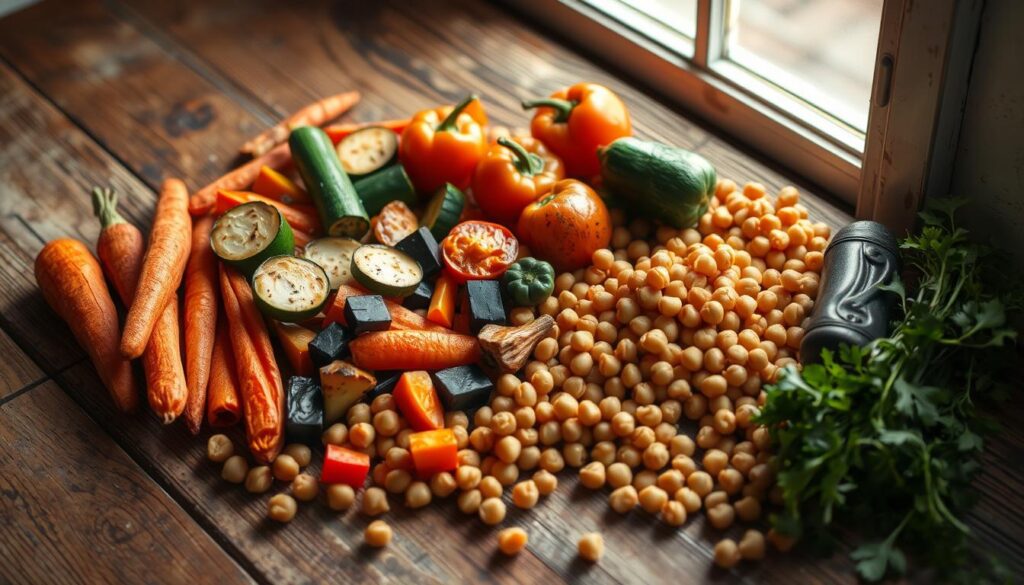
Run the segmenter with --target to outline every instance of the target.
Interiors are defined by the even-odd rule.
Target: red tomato
[[[457,442],[453,430],[446,428],[437,430],[427,431],[412,434],[409,438],[410,444],[410,452],[417,474],[421,477],[429,477],[437,473],[456,469],[458,465],[458,451]]]
[[[455,226],[442,241],[442,254],[446,273],[460,285],[468,280],[489,280],[499,278],[517,258],[519,248],[519,244],[512,232],[503,226],[493,223],[481,221],[466,221]]]
[[[444,428],[444,412],[428,372],[420,370],[403,373],[392,393],[395,403],[414,431],[423,431]]]
[[[330,443],[326,448],[325,457],[321,473],[321,482],[327,484],[340,483],[349,485],[357,489],[362,487],[368,474],[370,466],[370,458],[367,454],[350,450]]]

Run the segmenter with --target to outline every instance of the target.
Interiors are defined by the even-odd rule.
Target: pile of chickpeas
[[[436,498],[456,497],[459,510],[495,527],[504,521],[508,504],[528,510],[557,488],[559,472],[571,467],[585,488],[608,491],[608,507],[625,515],[638,507],[670,526],[680,526],[703,510],[710,526],[720,533],[739,523],[749,526],[738,542],[724,537],[714,547],[715,562],[724,568],[764,558],[767,540],[780,550],[788,550],[794,542],[773,531],[761,532],[765,507],[778,502],[768,430],[754,423],[766,398],[761,385],[774,379],[779,368],[796,363],[805,322],[814,305],[829,227],[810,221],[796,189],[787,186],[772,198],[761,184],[722,180],[697,228],[677,230],[613,212],[612,248],[595,251],[589,268],[557,276],[554,294],[535,308],[515,308],[509,317],[513,325],[527,324],[540,314],[551,315],[557,323],[548,337],[538,343],[521,375],[501,375],[490,403],[473,413],[447,412],[445,422],[457,438],[459,469],[434,475],[427,481],[416,480],[409,451],[410,430],[389,393],[350,408],[346,421],[327,428],[322,442],[362,451],[378,458],[361,498],[361,512],[374,518],[389,511],[389,498],[400,498],[407,508],[421,508]],[[270,517],[287,522],[295,512],[295,501],[316,498],[315,478],[299,480],[298,462],[309,458],[289,445],[280,473],[277,462],[250,480],[260,489],[273,477],[292,482],[292,495],[278,494],[270,503]],[[517,527],[499,532],[498,549],[512,555],[526,547],[527,533]],[[356,494],[350,487],[328,486],[327,505],[339,511],[353,506]],[[580,557],[596,562],[604,550],[600,534],[590,533],[579,538]],[[231,469],[231,479],[251,483],[241,470]]]

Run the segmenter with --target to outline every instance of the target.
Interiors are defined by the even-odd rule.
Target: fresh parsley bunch
[[[972,570],[967,544],[968,528],[961,519],[972,502],[971,480],[979,468],[978,457],[983,447],[982,436],[993,429],[993,423],[977,413],[976,402],[999,396],[1010,378],[1007,368],[1013,363],[1016,331],[1007,321],[1007,311],[1019,308],[1018,297],[1004,290],[1005,273],[995,272],[992,249],[969,240],[967,231],[954,225],[953,214],[960,201],[948,200],[921,214],[924,225],[919,234],[901,241],[902,259],[915,279],[911,285],[898,281],[885,288],[899,297],[902,318],[895,323],[890,337],[879,339],[865,347],[844,347],[836,354],[824,351],[821,364],[781,370],[776,383],[767,387],[767,401],[759,422],[770,427],[776,452],[777,479],[784,496],[784,510],[773,519],[779,532],[820,542],[832,539],[837,524],[854,529],[863,544],[851,553],[859,574],[868,581],[881,580],[889,571],[900,574],[906,570],[906,548],[936,568],[938,576],[952,579]]]

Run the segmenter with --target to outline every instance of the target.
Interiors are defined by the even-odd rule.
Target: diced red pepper
[[[447,427],[442,429],[420,432],[410,435],[410,452],[417,475],[423,478],[427,478],[437,473],[455,470],[458,465],[458,450],[457,441],[453,431]]]
[[[321,473],[321,482],[328,484],[339,483],[349,485],[357,489],[363,486],[370,469],[370,458],[368,454],[355,451],[335,445],[327,445],[324,462]]]
[[[420,370],[403,373],[400,378],[392,393],[394,400],[400,411],[409,423],[411,429],[415,431],[424,431],[444,428],[444,411],[428,372]]]

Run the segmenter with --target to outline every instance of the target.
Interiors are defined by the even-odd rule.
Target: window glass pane
[[[671,28],[691,38],[695,38],[696,28],[697,0],[620,0],[622,4],[627,5],[636,10],[644,13]]]
[[[728,58],[802,99],[818,107],[860,131],[866,131],[870,94],[883,0],[730,0],[727,53]]]

